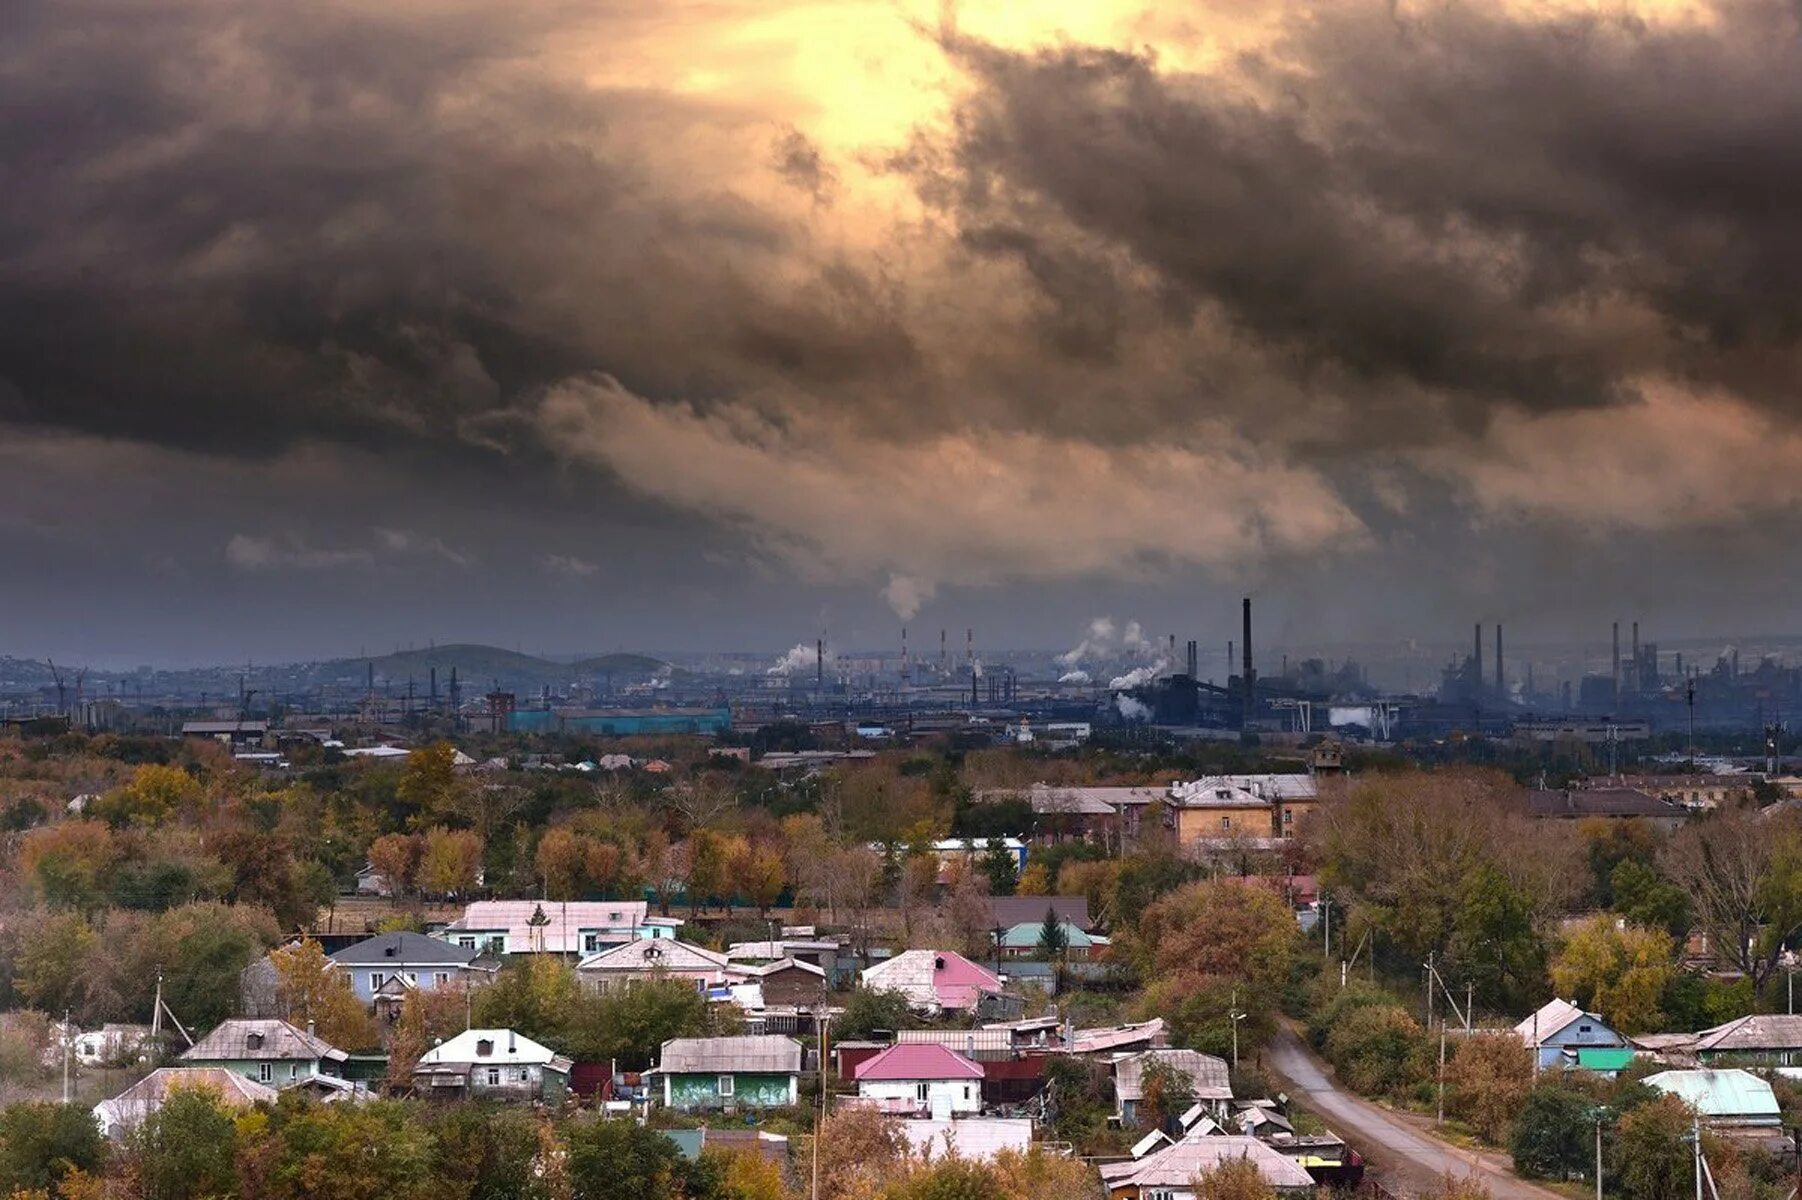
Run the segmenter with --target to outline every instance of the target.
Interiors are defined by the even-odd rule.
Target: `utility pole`
[[[1689,737],[1688,754],[1688,769],[1693,773],[1695,769],[1695,709],[1696,691],[1694,678],[1692,677],[1686,681],[1686,700],[1688,708]]]
[[[1321,903],[1324,927],[1324,943],[1323,958],[1330,961],[1331,953],[1331,935],[1330,912],[1331,903],[1330,896],[1322,894]]]
[[[1434,952],[1430,950],[1428,960],[1425,965],[1426,1007],[1426,1018],[1427,1028],[1431,1028],[1433,1017],[1433,966]]]
[[[65,1008],[61,1040],[63,1044],[62,1079],[62,1103],[66,1106],[71,1102],[70,1085],[70,1054],[72,1043],[70,1020],[70,1010]]]
[[[1443,1125],[1444,1115],[1445,1073],[1446,1051],[1446,1028],[1442,1020],[1440,1030],[1437,1087],[1437,1104],[1436,1125]]]

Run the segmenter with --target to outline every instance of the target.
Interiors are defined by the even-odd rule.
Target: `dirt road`
[[[1384,1187],[1408,1197],[1435,1190],[1448,1172],[1456,1177],[1477,1174],[1495,1200],[1564,1200],[1559,1194],[1515,1177],[1505,1156],[1471,1151],[1439,1140],[1417,1124],[1336,1086],[1326,1067],[1291,1030],[1284,1028],[1265,1053],[1265,1065],[1283,1078],[1289,1093],[1363,1154]]]

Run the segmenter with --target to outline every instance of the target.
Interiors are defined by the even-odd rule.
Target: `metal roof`
[[[984,1028],[967,1030],[896,1030],[894,1040],[896,1044],[930,1044],[943,1046],[971,1058],[993,1056],[1012,1057],[1014,1036],[1013,1031],[1005,1028]]]
[[[469,1029],[427,1051],[418,1061],[420,1067],[487,1065],[551,1065],[558,1057],[553,1050],[511,1029],[492,1029]]]
[[[463,914],[443,932],[453,940],[458,932],[504,932],[509,940],[509,951],[517,952],[542,946],[549,953],[581,953],[581,933],[585,930],[630,930],[645,923],[648,905],[643,901],[578,901],[500,900],[471,902]],[[542,911],[544,924],[533,925],[534,917]]]
[[[1596,1024],[1609,1028],[1601,1017],[1583,1010],[1570,1001],[1554,998],[1514,1027],[1515,1032],[1531,1047],[1540,1045],[1579,1019],[1587,1019]]]
[[[194,1062],[237,1061],[314,1061],[322,1059],[342,1061],[349,1057],[347,1053],[283,1020],[231,1019],[223,1022],[179,1056],[184,1060]]]
[[[1202,1100],[1230,1100],[1232,1096],[1228,1064],[1218,1057],[1186,1049],[1153,1049],[1121,1059],[1115,1064],[1115,1084],[1117,1097],[1124,1102],[1142,1099],[1142,1073],[1152,1062],[1158,1062],[1189,1076],[1192,1084],[1191,1097]]]
[[[662,1047],[657,1072],[665,1074],[763,1073],[798,1074],[802,1068],[803,1047],[796,1039],[778,1035],[747,1035],[709,1038],[682,1038],[666,1041]]]
[[[600,951],[584,959],[576,970],[583,972],[642,972],[659,970],[704,971],[722,971],[728,968],[728,961],[725,955],[670,938],[649,938],[635,940]]]
[[[859,1082],[964,1079],[982,1079],[983,1071],[979,1064],[940,1043],[898,1043],[857,1065],[853,1077]]]
[[[1643,1082],[1649,1086],[1676,1096],[1686,1102],[1705,1118],[1761,1124],[1777,1124],[1780,1120],[1780,1109],[1770,1085],[1748,1071],[1731,1068],[1666,1071],[1646,1077]]]
[[[1024,1154],[1030,1149],[1033,1122],[1029,1119],[979,1118],[952,1119],[913,1119],[897,1122],[896,1127],[918,1153],[928,1158],[954,1156],[969,1161],[988,1161],[1005,1149]]]
[[[1630,1047],[1578,1047],[1576,1054],[1578,1067],[1585,1070],[1606,1071],[1617,1071],[1625,1069],[1632,1064],[1636,1055],[1635,1050]]]
[[[986,902],[991,926],[1009,927],[1027,922],[1042,923],[1048,908],[1061,920],[1085,929],[1092,925],[1087,897],[1071,895],[1050,896],[1025,896],[991,897]]]
[[[1699,1032],[1695,1048],[1700,1053],[1736,1051],[1791,1050],[1802,1048],[1802,1015],[1769,1014],[1748,1016]]]
[[[1188,1138],[1136,1161],[1106,1164],[1098,1168],[1110,1192],[1126,1188],[1187,1188],[1195,1177],[1236,1158],[1250,1161],[1268,1185],[1281,1189],[1314,1189],[1315,1183],[1304,1168],[1254,1137],[1231,1135],[1203,1135]]]
[[[395,932],[377,935],[346,947],[330,955],[330,959],[339,966],[360,965],[468,965],[477,955],[478,951],[413,932]]]
[[[1099,1027],[1076,1030],[1069,1048],[1072,1053],[1089,1054],[1119,1049],[1145,1043],[1155,1044],[1167,1035],[1162,1018],[1154,1018],[1147,1022],[1107,1027]]]

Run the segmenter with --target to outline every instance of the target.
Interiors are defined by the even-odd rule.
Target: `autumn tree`
[[[418,882],[422,890],[436,896],[466,895],[476,888],[483,860],[483,845],[477,834],[469,830],[454,830],[439,826],[425,833],[418,872]]]
[[[30,881],[39,896],[50,906],[90,910],[102,905],[108,890],[107,881],[123,854],[111,828],[98,820],[72,820],[34,829],[25,836],[18,852],[17,864],[20,874]]]
[[[391,833],[378,838],[371,843],[368,853],[370,867],[380,875],[393,895],[401,896],[413,890],[417,883],[418,869],[423,850],[422,840],[416,836],[402,833]]]
[[[1199,1174],[1192,1180],[1190,1188],[1196,1200],[1276,1200],[1277,1193],[1250,1159],[1246,1157],[1228,1157],[1210,1169]]]
[[[1689,1107],[1675,1096],[1664,1095],[1635,1107],[1621,1118],[1612,1148],[1611,1173],[1618,1180],[1623,1194],[1639,1200],[1687,1200],[1691,1193],[1693,1172],[1693,1152],[1686,1140],[1692,1131],[1693,1115]]]
[[[1571,997],[1580,1006],[1600,1013],[1614,1028],[1629,1034],[1661,1027],[1660,998],[1676,971],[1672,938],[1664,930],[1617,924],[1617,919],[1604,914],[1589,919],[1572,930],[1551,964],[1551,977],[1558,994]]]
[[[192,774],[177,766],[149,763],[138,767],[127,784],[101,797],[94,813],[116,825],[132,824],[146,826],[159,825],[194,808],[205,794]]]
[[[365,1049],[377,1043],[374,1026],[363,1004],[352,991],[348,977],[336,970],[318,942],[308,938],[270,952],[269,958],[277,976],[277,1002],[289,1022],[303,1029],[311,1024],[320,1038],[340,1048]]]
[[[1768,819],[1750,808],[1716,813],[1693,823],[1674,836],[1659,857],[1661,868],[1688,895],[1697,925],[1708,935],[1710,946],[1731,965],[1748,975],[1757,991],[1775,970],[1785,943],[1802,927],[1802,819],[1791,813]]]
[[[908,1144],[895,1121],[871,1109],[841,1108],[825,1118],[818,1136],[819,1185],[818,1193],[822,1200],[857,1200],[870,1195],[880,1186],[889,1172],[908,1155]]]
[[[406,994],[389,1040],[388,1080],[394,1084],[407,1084],[419,1059],[438,1042],[446,1040],[469,1027],[471,999],[465,985],[412,989]]]
[[[462,784],[455,767],[456,750],[448,741],[438,741],[414,750],[408,755],[404,771],[396,787],[396,799],[423,822],[454,809]]]
[[[751,847],[745,859],[740,877],[742,893],[758,908],[760,916],[767,917],[770,908],[780,897],[787,881],[787,872],[783,857],[778,848],[767,843],[759,843]]]
[[[1230,1013],[1235,1007],[1249,1016],[1240,1033],[1254,1042],[1271,1033],[1277,1003],[1300,942],[1293,914],[1274,892],[1254,884],[1218,878],[1182,886],[1146,908],[1135,930],[1122,937],[1119,948],[1146,982],[1143,1002],[1147,1012],[1166,1016],[1184,1044],[1215,1053],[1229,1052],[1233,1031]]]
[[[1490,1143],[1500,1143],[1531,1088],[1534,1074],[1532,1051],[1512,1032],[1478,1034],[1461,1040],[1446,1073],[1451,1111]]]

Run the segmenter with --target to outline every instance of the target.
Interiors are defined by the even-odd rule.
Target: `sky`
[[[1604,636],[1608,620],[1637,618],[1664,636],[1792,630],[1802,455],[1795,386],[1802,375],[1802,9],[1777,0],[1645,4],[1058,0],[327,0],[299,7],[211,0],[7,0],[0,73],[0,492],[0,653],[116,663],[281,660],[461,639],[555,651],[891,644],[900,629],[972,628],[991,647],[1071,645],[1100,613],[1215,644],[1234,633],[1239,595],[1255,594],[1271,638],[1306,642],[1465,637],[1472,621],[1505,621],[1521,640]]]

